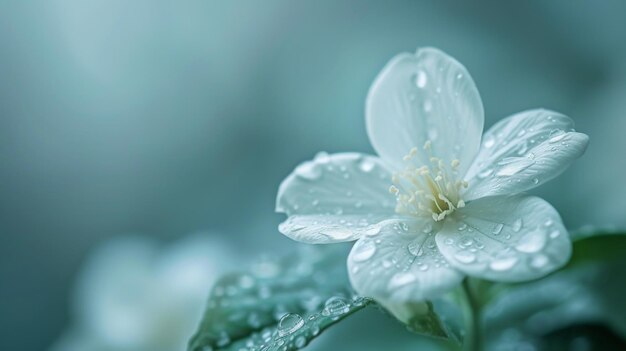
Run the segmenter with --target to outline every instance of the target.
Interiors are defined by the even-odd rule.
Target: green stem
[[[481,324],[480,305],[476,295],[475,297],[474,291],[467,278],[463,282],[462,286],[466,301],[465,308],[465,316],[466,332],[463,344],[463,351],[482,351],[482,341]]]

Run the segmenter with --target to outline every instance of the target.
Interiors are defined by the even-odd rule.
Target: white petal
[[[378,76],[369,91],[366,107],[366,117],[367,131],[374,148],[383,159],[399,168],[403,168],[402,159],[414,146],[420,150],[418,162],[424,164],[428,163],[429,155],[421,150],[427,140],[432,141],[432,155],[449,162],[457,158],[461,162],[459,171],[463,174],[478,151],[484,122],[484,111],[478,91],[471,77],[465,68],[453,58],[434,48],[421,48],[414,54],[404,53],[397,56],[390,61]]]
[[[338,242],[353,241],[368,233],[379,231],[379,223],[384,220],[392,217],[394,215],[386,214],[375,214],[331,215],[326,214],[322,215],[293,215],[288,217],[287,220],[280,224],[278,228],[280,232],[294,240],[301,242],[312,244],[321,244]]]
[[[540,185],[552,179],[560,174],[577,158],[583,154],[588,143],[588,136],[584,134],[573,132],[574,123],[570,118],[555,112],[540,109],[522,112],[504,119],[493,126],[484,136],[481,148],[475,160],[465,177],[469,182],[469,187],[464,197],[466,201],[486,196],[505,195],[524,191]]]
[[[301,164],[280,184],[275,211],[285,213],[291,217],[278,228],[282,233],[298,241],[319,243],[323,242],[355,240],[359,235],[359,230],[382,219],[394,216],[395,199],[388,190],[391,184],[390,173],[379,158],[355,153],[326,154],[321,152],[314,160]]]
[[[483,198],[470,203],[457,214],[457,221],[451,220],[446,222],[443,229],[435,236],[439,249],[453,267],[469,275],[491,280],[513,282],[539,278],[563,266],[569,259],[572,250],[570,238],[556,210],[548,203],[540,198],[520,195]]]
[[[439,296],[461,283],[463,275],[450,267],[438,250],[434,238],[439,225],[428,219],[402,219],[384,220],[378,233],[370,232],[357,241],[352,249],[348,259],[349,276],[353,287],[359,294],[384,301],[404,302],[409,301],[418,301]]]

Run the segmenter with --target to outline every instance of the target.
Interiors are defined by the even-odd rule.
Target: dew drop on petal
[[[475,254],[474,254],[469,251],[465,250],[462,250],[457,252],[454,256],[456,260],[462,263],[467,264],[474,262],[476,258]]]
[[[331,238],[334,238],[338,240],[342,240],[350,238],[353,234],[353,231],[348,228],[327,228],[323,230],[319,233],[325,235]]]
[[[408,244],[407,248],[410,254],[411,254],[414,256],[419,256],[423,255],[422,245],[419,244],[421,243],[417,240],[415,240]]]
[[[484,147],[488,149],[494,146],[495,144],[495,140],[492,136],[488,136],[485,140],[484,143]]]
[[[500,223],[496,225],[492,231],[492,234],[497,235],[499,235],[501,232],[504,226],[502,223]]]
[[[356,243],[351,257],[353,261],[358,262],[366,261],[372,257],[376,251],[376,247],[374,243],[370,241],[361,240]]]
[[[519,232],[523,226],[523,222],[521,218],[520,218],[515,221],[514,222],[511,227],[514,232]]]
[[[323,151],[318,153],[317,153],[314,159],[317,162],[321,164],[326,164],[330,162],[330,157],[328,153]]]
[[[534,256],[533,256],[530,262],[531,267],[532,267],[536,269],[540,269],[546,266],[549,260],[548,257],[542,254],[538,254]]]
[[[549,234],[550,238],[554,239],[560,236],[561,234],[562,233],[558,230],[555,230],[553,231]]]
[[[368,236],[375,236],[379,234],[381,230],[381,227],[377,225],[374,225],[364,230],[364,234]]]
[[[484,179],[492,175],[494,170],[492,168],[488,168],[479,172],[477,176],[478,176],[479,179]]]
[[[564,131],[560,129],[555,129],[551,131],[549,135],[549,143],[555,143],[563,139],[566,135],[565,131]]]
[[[374,168],[375,167],[375,163],[370,159],[368,158],[364,158],[359,164],[359,168],[362,172],[367,173],[371,172]]]
[[[395,289],[401,287],[410,283],[414,282],[416,279],[415,275],[409,272],[399,272],[401,273],[396,273],[390,280],[388,285],[389,289]]]
[[[427,234],[432,232],[433,228],[431,224],[430,223],[426,225],[423,229],[423,233]]]
[[[424,88],[426,86],[427,82],[428,79],[426,74],[424,71],[420,70],[416,75],[414,79],[415,79],[415,85],[420,88]]]
[[[295,170],[296,175],[297,175],[302,178],[309,180],[315,180],[321,177],[321,172],[319,168],[312,162],[305,162],[297,167]]]
[[[509,256],[511,257],[507,257],[496,259],[490,263],[489,267],[493,270],[496,271],[505,271],[510,269],[518,262],[518,258],[514,256]]]
[[[539,251],[544,247],[546,242],[546,238],[543,231],[535,230],[521,237],[517,244],[515,248],[520,252],[531,253]]]
[[[528,158],[522,157],[507,157],[498,163],[499,166],[502,166],[495,175],[500,176],[511,176],[516,174],[524,170],[534,164],[534,161]]]

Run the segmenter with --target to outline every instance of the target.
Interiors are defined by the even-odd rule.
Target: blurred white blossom
[[[167,246],[162,247],[153,240],[142,237],[126,237],[114,239],[100,247],[89,257],[78,278],[73,304],[72,326],[53,347],[51,351],[90,351],[123,350],[134,351],[185,350],[187,341],[199,322],[204,309],[204,305],[212,285],[219,276],[233,267],[234,257],[225,243],[214,235],[196,234],[184,238]]]

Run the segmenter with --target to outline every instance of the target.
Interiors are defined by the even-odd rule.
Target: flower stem
[[[466,330],[465,339],[463,343],[463,351],[482,351],[482,345],[481,320],[480,309],[480,305],[470,284],[467,278],[463,281],[462,288],[466,301],[464,314],[465,316],[465,320]]]

